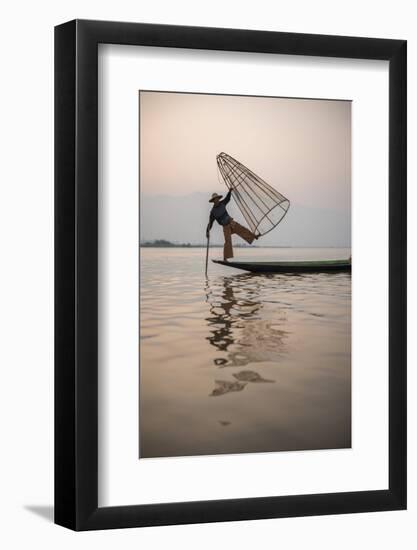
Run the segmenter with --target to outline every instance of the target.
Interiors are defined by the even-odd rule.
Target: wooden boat
[[[293,273],[332,272],[351,271],[351,262],[349,258],[344,260],[330,260],[308,261],[279,261],[257,262],[248,262],[230,261],[212,260],[214,263],[255,273]]]

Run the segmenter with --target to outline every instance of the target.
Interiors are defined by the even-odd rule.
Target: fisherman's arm
[[[225,205],[229,203],[231,197],[232,189],[230,189],[227,194],[226,196],[221,202]]]
[[[206,235],[208,239],[209,233],[210,231],[214,222],[214,216],[211,211],[210,215],[209,222],[206,229]]]

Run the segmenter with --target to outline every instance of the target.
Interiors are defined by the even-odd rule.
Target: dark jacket
[[[230,189],[225,198],[220,201],[212,207],[210,214],[208,229],[212,229],[211,228],[215,220],[222,226],[229,224],[232,218],[229,215],[226,209],[226,205],[229,203],[231,196],[231,191]]]

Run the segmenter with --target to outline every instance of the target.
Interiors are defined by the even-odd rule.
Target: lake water
[[[210,263],[207,279],[205,275],[205,248],[141,249],[140,327],[140,458],[229,453],[285,451],[351,447],[351,277],[349,273],[288,275],[280,274],[257,275]],[[350,249],[252,249],[235,249],[235,257],[243,260],[342,259],[350,256]],[[222,259],[222,248],[213,248],[211,258]]]

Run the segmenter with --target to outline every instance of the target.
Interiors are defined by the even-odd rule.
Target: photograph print
[[[139,194],[140,230],[138,246],[140,331],[139,338],[139,459],[246,453],[290,452],[351,448],[351,101],[343,100],[248,96],[139,90]]]

